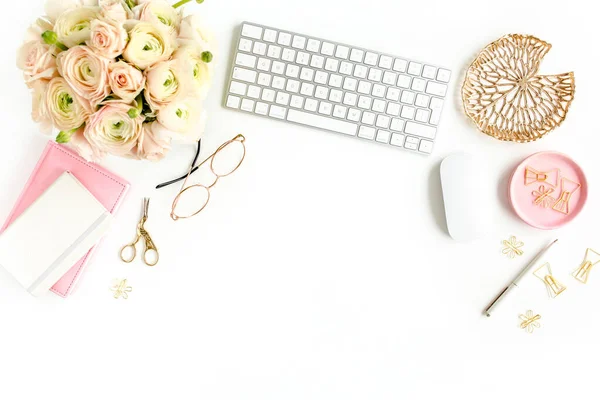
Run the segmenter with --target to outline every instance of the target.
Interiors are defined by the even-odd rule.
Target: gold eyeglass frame
[[[220,179],[231,175],[239,169],[245,159],[246,154],[245,137],[241,134],[238,135],[224,143],[211,155],[199,164],[195,166],[191,165],[187,175],[182,185],[182,188],[179,193],[175,198],[172,204],[172,208],[170,216],[175,221],[182,219],[188,219],[194,217],[204,210],[210,201],[210,190],[217,184]],[[221,175],[216,172],[214,168],[214,164],[215,156],[229,145],[238,141],[242,146],[243,150],[242,156],[236,167],[226,174]],[[187,216],[178,216],[175,211],[178,203],[184,194],[194,187],[204,188],[206,190],[207,194],[206,202],[199,210],[192,214]],[[210,170],[215,176],[214,182],[208,186],[200,184],[191,185],[186,187],[188,181],[192,173],[208,162],[210,159]]]

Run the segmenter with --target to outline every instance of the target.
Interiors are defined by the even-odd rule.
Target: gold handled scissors
[[[145,246],[142,258],[146,265],[151,267],[157,265],[159,258],[158,250],[156,246],[144,226],[148,218],[149,203],[150,199],[145,197],[143,204],[143,215],[137,226],[137,236],[135,240],[121,249],[120,256],[123,262],[130,263],[134,260],[137,254],[136,246],[142,238]],[[128,251],[132,255],[128,258],[127,256]]]

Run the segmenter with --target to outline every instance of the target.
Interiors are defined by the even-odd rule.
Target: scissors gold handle
[[[136,246],[142,238],[144,241],[144,251],[142,257],[143,260],[146,265],[151,267],[157,265],[159,258],[159,254],[156,246],[148,232],[144,227],[147,220],[149,199],[144,199],[144,215],[138,224],[137,229],[137,236],[135,240],[121,249],[120,256],[122,261],[126,263],[131,263],[135,258],[137,254]],[[129,257],[126,255],[130,253]]]

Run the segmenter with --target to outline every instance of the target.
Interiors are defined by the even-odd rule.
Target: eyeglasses
[[[197,154],[183,183],[182,188],[174,200],[172,205],[171,218],[176,221],[180,219],[190,218],[198,214],[206,208],[210,199],[210,191],[217,183],[222,178],[233,174],[241,165],[245,158],[246,152],[245,141],[245,137],[241,134],[222,144],[213,154],[196,166],[194,166],[196,160],[200,149],[200,143]],[[202,166],[210,161],[210,169],[215,178],[212,184],[208,185],[196,184],[187,186],[190,176]],[[173,182],[160,185],[156,188],[164,187]]]

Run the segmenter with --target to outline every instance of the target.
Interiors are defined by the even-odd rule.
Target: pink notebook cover
[[[2,228],[0,234],[24,211],[65,171],[71,172],[104,206],[113,215],[122,202],[130,186],[128,182],[99,166],[87,162],[69,149],[54,142],[50,141],[44,151],[17,202]],[[55,293],[65,298],[69,295],[91,257],[97,245],[96,245],[63,276],[51,289]]]

